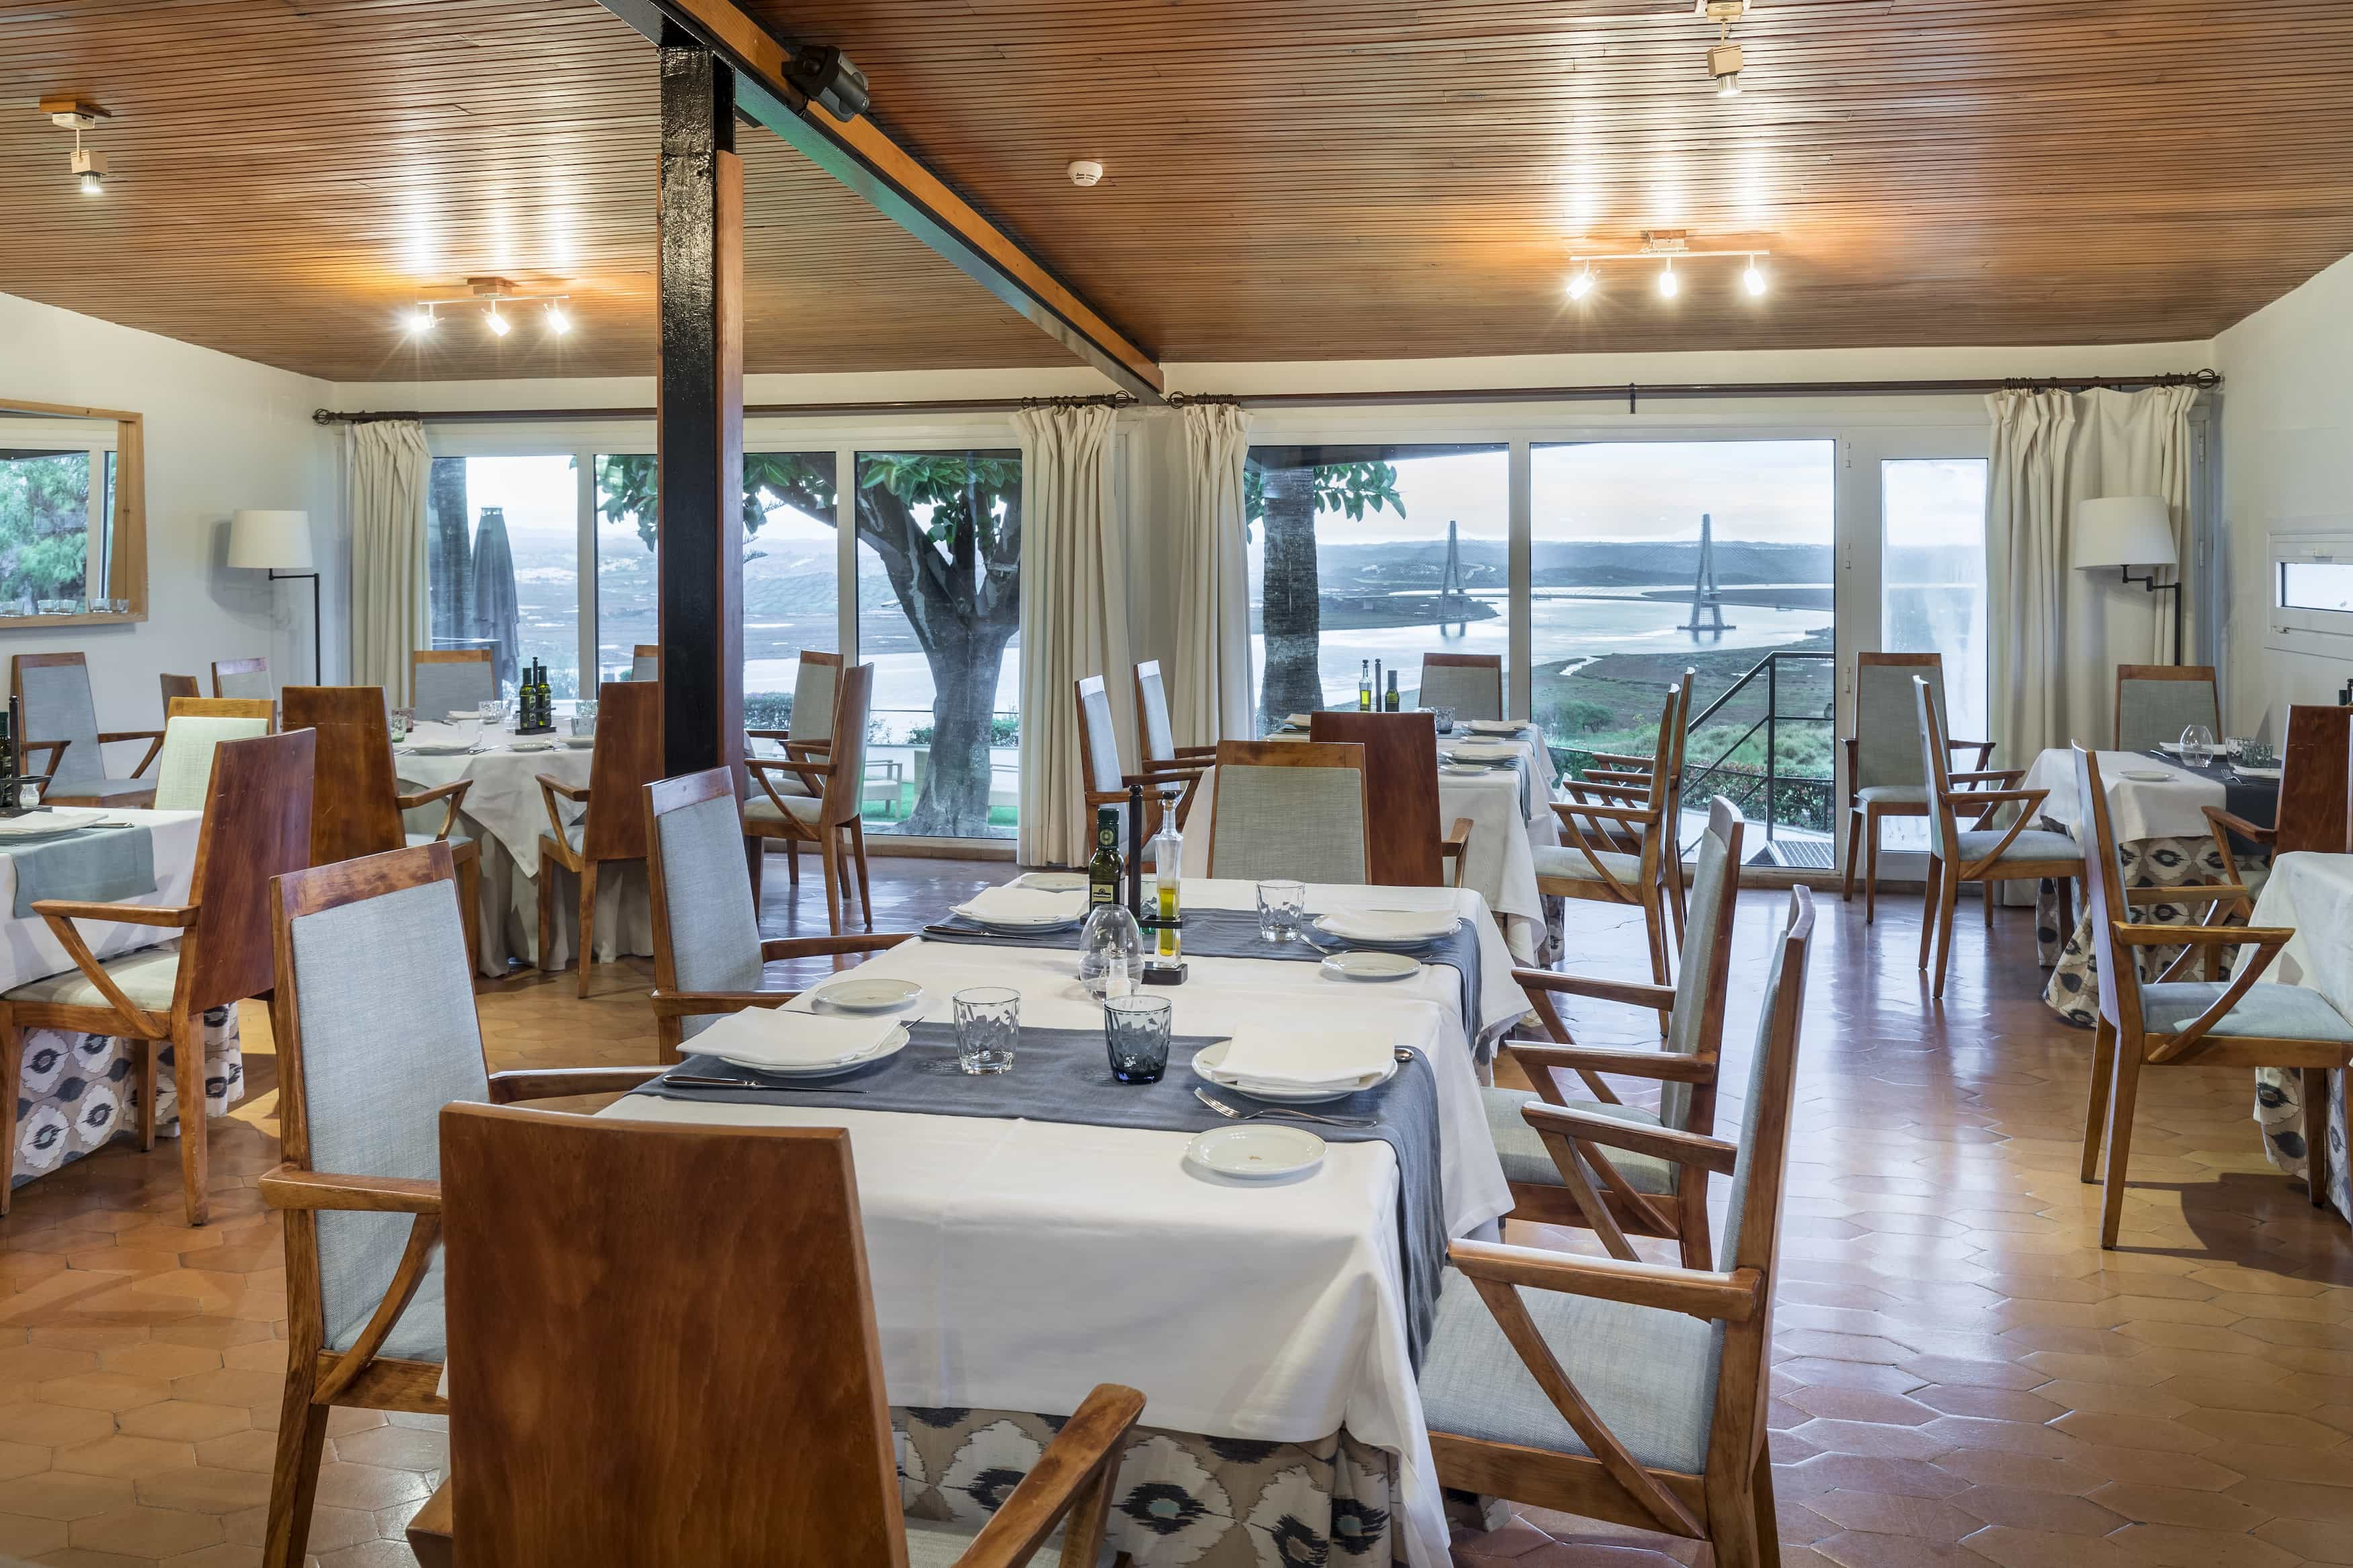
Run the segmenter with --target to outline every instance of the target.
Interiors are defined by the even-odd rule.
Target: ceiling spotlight
[[[1766,293],[1768,286],[1767,277],[1757,266],[1755,259],[1750,258],[1742,275],[1742,282],[1746,293],[1752,297],[1761,297]]]
[[[835,46],[804,45],[794,51],[786,70],[787,82],[818,104],[837,120],[846,122],[865,112],[871,101],[866,76]]]
[[[1657,282],[1657,290],[1662,298],[1671,300],[1676,298],[1680,290],[1679,280],[1673,269],[1671,257],[1666,262]]]
[[[406,330],[413,335],[424,335],[432,331],[437,323],[435,316],[430,307],[418,307],[411,312],[406,321]]]
[[[494,301],[489,306],[486,315],[486,324],[494,336],[503,338],[512,331],[512,325],[498,310]]]
[[[1707,70],[1717,85],[1719,98],[1730,98],[1739,95],[1741,89],[1739,78],[1744,65],[1742,46],[1726,41],[1710,47],[1707,53]]]
[[[1596,286],[1596,279],[1589,264],[1573,275],[1568,283],[1567,291],[1571,300],[1582,300],[1591,294]]]
[[[572,323],[559,302],[551,302],[546,309],[546,326],[551,332],[559,335],[568,332]]]
[[[102,195],[108,166],[107,154],[82,146],[83,132],[95,130],[110,112],[75,98],[51,98],[39,100],[40,111],[47,115],[56,127],[74,132],[74,148],[69,159],[69,173],[74,176],[79,192],[87,196]]]
[[[79,193],[90,197],[103,195],[106,168],[106,154],[78,148],[71,157],[71,170],[76,176]]]

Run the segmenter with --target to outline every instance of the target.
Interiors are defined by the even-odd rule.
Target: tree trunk
[[[1265,662],[1261,709],[1261,730],[1270,730],[1288,713],[1314,710],[1324,704],[1320,676],[1320,590],[1315,531],[1315,469],[1311,466],[1264,469],[1262,624]]]
[[[989,753],[995,695],[1007,644],[1018,628],[1017,617],[1001,623],[992,619],[925,643],[924,649],[934,684],[934,734],[924,786],[902,831],[918,836],[974,837],[989,836],[989,796],[992,776]]]
[[[472,601],[466,458],[444,458],[431,460],[428,493],[428,581],[437,590],[430,595],[429,632],[435,645],[464,635],[470,621]]]

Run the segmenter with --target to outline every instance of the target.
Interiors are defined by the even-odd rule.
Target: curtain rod
[[[2211,369],[2146,376],[1704,384],[1617,384],[1574,386],[1234,395],[1170,395],[1169,404],[1232,404],[1247,408],[1626,400],[1631,412],[1641,400],[1984,395],[2005,391],[2075,391],[2176,386],[2211,389],[2222,384],[2221,375]],[[860,414],[926,414],[1009,411],[1039,406],[1134,406],[1135,400],[1122,393],[1097,396],[993,398],[753,405],[743,409],[746,418]],[[656,411],[649,407],[472,409],[437,411],[313,411],[312,419],[322,425],[409,420],[430,424],[480,424],[652,419]]]

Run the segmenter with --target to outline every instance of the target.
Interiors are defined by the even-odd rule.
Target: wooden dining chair
[[[160,677],[163,700],[167,715],[173,700],[180,698],[200,699],[202,695],[199,680],[194,676],[164,674]]]
[[[538,888],[538,966],[544,971],[554,949],[557,868],[577,879],[576,996],[586,998],[593,958],[596,900],[601,865],[645,859],[647,853],[641,792],[646,784],[660,776],[660,688],[657,682],[605,682],[600,689],[588,787],[581,789],[549,773],[536,774],[550,826],[539,839],[541,868]],[[566,821],[558,798],[583,808],[577,818]]]
[[[1488,1122],[1514,1202],[1510,1219],[1593,1230],[1612,1257],[1635,1259],[1629,1234],[1676,1240],[1686,1268],[1705,1268],[1711,1255],[1705,1169],[1647,1151],[1599,1146],[1618,1126],[1629,1123],[1707,1136],[1714,1134],[1720,1058],[1745,823],[1738,809],[1720,795],[1713,800],[1695,858],[1689,927],[1672,990],[1632,981],[1524,967],[1513,971],[1546,1039],[1507,1038],[1503,1048],[1534,1087],[1530,1091],[1494,1086],[1482,1090]],[[1664,1010],[1666,1022],[1659,1048],[1600,1049],[1576,1046],[1552,999],[1558,994]],[[1655,1110],[1622,1102],[1605,1079],[1609,1075],[1650,1080],[1659,1087]],[[1571,1100],[1563,1094],[1556,1074],[1577,1073],[1593,1098]]]
[[[1729,1202],[1711,1268],[1581,1257],[1474,1240],[1455,1242],[1418,1383],[1440,1483],[1518,1503],[1711,1545],[1717,1568],[1762,1568],[1780,1561],[1767,1421],[1778,1241],[1813,909],[1808,889],[1792,889],[1787,926],[1774,942],[1736,1142],[1620,1122],[1577,1136],[1729,1177]]]
[[[1420,708],[1451,707],[1459,720],[1501,721],[1505,717],[1503,660],[1500,655],[1428,653],[1423,654],[1417,702]]]
[[[20,742],[20,770],[40,766],[44,805],[135,808],[152,805],[153,781],[143,776],[159,757],[164,731],[100,731],[85,654],[75,652],[12,655],[12,692],[17,700],[25,733]],[[110,774],[102,749],[110,743],[148,742],[146,752],[127,777]]]
[[[269,700],[180,698],[167,704],[165,736],[158,764],[154,808],[160,810],[202,810],[209,798],[213,752],[221,742],[268,734],[275,729],[275,704]]]
[[[1140,764],[1145,770],[1206,767],[1215,761],[1215,744],[1176,745],[1164,676],[1158,660],[1145,660],[1134,665],[1136,727]]]
[[[1930,814],[1928,784],[1923,770],[1913,678],[1927,680],[1931,700],[1941,721],[1947,711],[1939,653],[1894,653],[1867,650],[1856,654],[1855,733],[1842,738],[1847,781],[1847,840],[1841,900],[1851,900],[1859,860],[1863,865],[1867,925],[1875,921],[1875,898],[1883,822],[1891,817],[1926,817]],[[1969,777],[1989,766],[1993,742],[1947,738],[1947,752],[1976,750],[1965,771]]]
[[[1426,712],[1317,711],[1311,716],[1310,742],[1356,743],[1363,747],[1367,822],[1367,881],[1375,886],[1461,886],[1473,823],[1467,817],[1456,818],[1442,833],[1434,717]]]
[[[374,686],[308,687],[286,687],[280,703],[289,730],[311,729],[318,736],[309,864],[325,866],[433,842],[448,843],[459,883],[469,954],[479,956],[480,846],[460,828],[459,813],[473,781],[468,779],[404,794],[398,785],[382,688]],[[442,806],[440,820],[430,832],[409,832],[404,814],[436,805]]]
[[[1674,718],[1672,748],[1663,774],[1666,796],[1662,816],[1671,833],[1660,854],[1660,879],[1666,896],[1675,944],[1683,942],[1687,916],[1687,889],[1681,834],[1686,755],[1698,670],[1687,665],[1679,683],[1682,691]],[[1646,802],[1658,773],[1658,756],[1588,751],[1588,763],[1579,777],[1563,781],[1559,787],[1574,801],[1630,806]],[[1604,833],[1610,825],[1595,818],[1588,822],[1598,842],[1640,856],[1641,836]]]
[[[1122,772],[1113,711],[1104,679],[1097,675],[1078,679],[1074,684],[1082,784],[1083,843],[1093,842],[1095,811],[1106,805],[1118,807],[1124,825],[1130,786],[1140,785],[1144,789],[1145,837],[1156,834],[1165,800],[1172,795],[1176,797],[1175,816],[1180,831],[1187,822],[1203,773],[1216,750],[1207,759],[1196,754],[1176,762],[1146,762],[1132,773]]]
[[[823,938],[762,939],[756,903],[743,850],[746,835],[731,770],[722,768],[649,783],[644,786],[648,865],[653,913],[656,988],[650,999],[663,1062],[678,1061],[683,1042],[725,1013],[781,1005],[798,992],[769,989],[763,979],[766,963],[828,955],[840,969],[842,957],[887,950],[913,938],[909,933],[837,934]]]
[[[747,730],[747,742],[772,743],[784,758],[822,762],[830,752],[842,665],[841,655],[804,648],[798,651],[792,708],[787,727]],[[780,770],[770,774],[766,784],[776,795],[819,798],[824,793],[825,778],[815,771]],[[798,887],[798,840],[787,837],[786,841],[790,884]],[[752,862],[755,900],[760,886],[760,858],[755,855]],[[750,798],[758,799],[761,792],[754,790]]]
[[[1669,985],[1673,895],[1668,889],[1668,858],[1679,856],[1678,825],[1671,814],[1680,792],[1672,784],[1658,788],[1630,785],[1571,787],[1572,799],[1550,803],[1567,844],[1533,847],[1538,891],[1546,896],[1634,907],[1642,911],[1653,985]],[[1667,687],[1647,779],[1665,781],[1677,774],[1684,683]]]
[[[2118,665],[2116,674],[2116,750],[2144,751],[2179,741],[2190,724],[2203,725],[2218,742],[2222,738],[2215,668],[2209,666],[2152,665]]]
[[[453,1100],[493,1102],[626,1090],[661,1070],[650,1066],[488,1072],[449,847],[438,842],[277,876],[269,887],[262,926],[279,1084],[280,1163],[260,1178],[262,1199],[283,1215],[287,1304],[287,1367],[262,1552],[267,1568],[298,1568],[303,1563],[329,1414],[337,1407],[447,1415],[450,1407],[437,1391],[445,1356],[438,1121],[441,1108]]]
[[[649,645],[633,645],[633,657],[628,679],[639,682],[651,682],[659,680],[659,664],[660,647],[659,644]]]
[[[779,758],[748,757],[745,763],[759,790],[744,805],[744,830],[757,854],[771,838],[784,841],[794,855],[799,844],[813,844],[818,852],[825,882],[829,930],[840,935],[849,871],[854,865],[856,891],[867,931],[874,929],[861,817],[865,748],[874,670],[870,663],[841,669],[837,689],[831,736],[822,758],[813,752]],[[786,788],[786,781],[813,782],[821,792],[812,796]],[[759,878],[754,870],[754,895],[756,901]]]
[[[936,1521],[904,1516],[849,1133],[841,1128],[681,1126],[593,1119],[459,1101],[440,1113],[440,1160],[451,1409],[449,1479],[419,1517],[427,1531],[445,1517],[455,1562],[510,1568],[572,1568],[586,1560],[648,1568],[828,1568],[853,1564],[1013,1568],[1036,1559],[1059,1531],[1063,1568],[1090,1568],[1104,1555],[1108,1508],[1144,1395],[1114,1383],[1096,1384],[996,1509],[976,1521]]]
[[[1365,749],[1361,744],[1310,742],[1221,742],[1218,749],[1208,857],[1210,878],[1288,879],[1311,883],[1362,885],[1367,883],[1373,816],[1366,788]]]
[[[411,652],[411,708],[421,721],[445,721],[454,713],[474,714],[480,703],[501,696],[491,648],[419,649]]]
[[[1928,969],[1932,937],[1936,952],[1931,994],[1940,999],[1945,987],[1958,886],[1974,881],[1980,888],[1986,925],[1990,930],[2000,883],[2010,880],[2051,879],[2057,886],[2059,931],[2073,931],[2069,888],[2083,873],[2084,857],[2076,840],[2065,833],[2033,826],[2050,791],[2017,787],[2023,769],[1951,773],[1943,716],[1926,678],[1914,676],[1915,709],[1924,773],[1930,785],[1931,828],[1918,967]],[[2016,807],[2016,817],[2007,829],[1989,826],[2005,805]],[[1960,826],[1964,813],[1975,815],[1970,827]]]
[[[273,701],[277,694],[271,681],[268,658],[257,658],[214,661],[211,668],[215,697],[218,699],[258,699]]]
[[[2328,1072],[2353,1067],[2353,1027],[2317,989],[2262,981],[2294,930],[2224,923],[2232,911],[2249,903],[2247,889],[2236,883],[2130,889],[2125,882],[2096,756],[2076,744],[2073,763],[2086,843],[2083,871],[2097,975],[2098,1008],[2081,1169],[2082,1181],[2103,1183],[2101,1247],[2117,1245],[2139,1078],[2145,1068],[2179,1066],[2299,1070],[2303,1084],[2308,1197],[2316,1207],[2327,1204]],[[2132,904],[2205,905],[2198,924],[2136,922]],[[2178,978],[2214,953],[2234,950],[2238,958],[2227,983]],[[2143,981],[2137,959],[2142,949],[2176,946],[2182,951],[2153,981]]]
[[[2292,705],[2288,710],[2274,821],[2270,826],[2257,825],[2218,805],[2202,807],[2222,867],[2237,865],[2236,839],[2273,856],[2306,851],[2342,855],[2353,848],[2353,781],[2348,781],[2348,745],[2353,745],[2353,709],[2334,705]]]
[[[308,863],[314,736],[300,731],[224,742],[216,749],[186,902],[175,905],[43,900],[33,904],[75,967],[16,987],[0,997],[0,1084],[19,1084],[25,1030],[52,1028],[140,1040],[140,1132],[142,1152],[153,1150],[158,1117],[158,1083],[163,1050],[172,1050],[186,1220],[202,1226],[208,1215],[208,1141],[203,1030],[206,1014],[269,992],[272,982],[264,890],[268,879]],[[181,932],[178,942],[98,960],[79,927],[81,922],[130,924]]]

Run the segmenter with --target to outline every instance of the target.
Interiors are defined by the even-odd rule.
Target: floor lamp
[[[312,684],[322,684],[320,574],[314,569],[307,512],[300,510],[237,510],[232,516],[227,564],[233,568],[267,570],[270,581],[309,579],[313,586],[313,648]]]
[[[2171,592],[2173,595],[2174,665],[2183,665],[2181,585],[2178,572],[2173,583],[2158,582],[2155,569],[2179,565],[2169,507],[2164,498],[2157,496],[2093,498],[2078,505],[2071,564],[2078,570],[2119,569],[2123,584],[2142,585],[2147,593]],[[2131,568],[2136,565],[2150,568],[2147,577],[2134,577]]]

